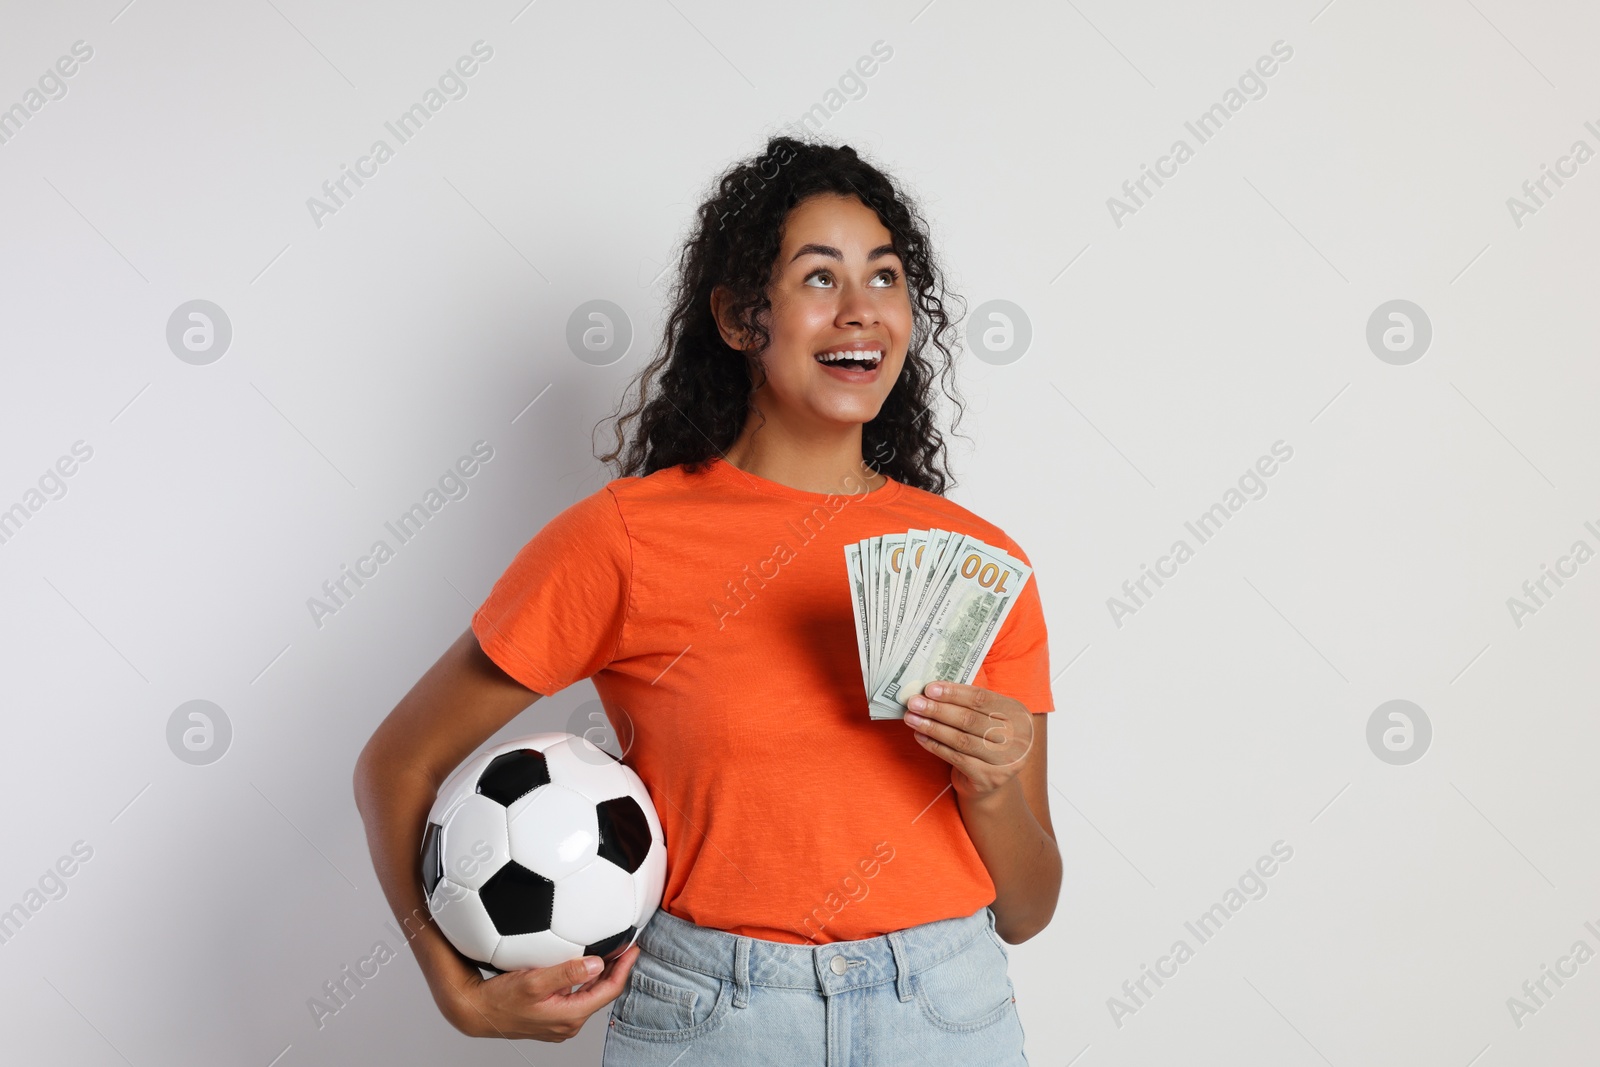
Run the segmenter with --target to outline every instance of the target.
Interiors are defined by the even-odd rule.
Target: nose
[[[841,288],[838,308],[836,315],[836,325],[841,327],[848,326],[859,328],[878,324],[879,318],[875,302],[862,286],[848,285]]]

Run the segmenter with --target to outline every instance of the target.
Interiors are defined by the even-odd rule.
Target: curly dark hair
[[[791,210],[805,198],[826,194],[854,196],[878,215],[901,259],[912,300],[913,329],[902,371],[875,418],[863,426],[863,455],[869,468],[940,496],[956,484],[950,472],[944,439],[930,412],[936,376],[956,409],[951,432],[965,408],[953,385],[952,320],[945,307],[946,296],[965,311],[960,297],[948,293],[925,223],[913,201],[897,183],[846,145],[836,146],[781,136],[770,137],[762,154],[732,166],[715,180],[697,212],[697,222],[683,246],[658,353],[629,385],[638,387],[634,405],[625,412],[627,389],[615,418],[616,448],[597,457],[617,469],[617,477],[645,475],[680,464],[693,472],[735,443],[751,414],[759,362],[743,358],[723,340],[713,314],[711,296],[716,286],[727,286],[733,297],[729,313],[758,339],[753,351],[763,351],[772,338],[761,318],[771,308],[768,292],[779,251],[782,227]],[[630,439],[623,431],[635,418],[639,423]]]

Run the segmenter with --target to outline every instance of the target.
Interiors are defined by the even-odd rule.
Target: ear
[[[742,352],[747,350],[751,342],[749,331],[732,317],[730,310],[734,297],[727,286],[715,286],[711,295],[711,309],[721,337],[729,347]]]

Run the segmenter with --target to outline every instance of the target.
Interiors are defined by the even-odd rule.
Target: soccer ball
[[[627,948],[661,903],[667,863],[663,833],[648,793],[636,773],[584,738],[568,733],[541,733],[501,744],[466,761],[442,784],[429,814],[422,847],[422,876],[430,913],[451,944],[482,969],[495,972],[554,965],[586,954],[612,959]]]

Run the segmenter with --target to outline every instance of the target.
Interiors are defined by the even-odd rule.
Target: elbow
[[[356,808],[365,819],[365,813],[362,809],[363,798],[366,791],[366,769],[364,761],[366,753],[364,749],[355,762],[351,778],[351,786]]]
[[[374,815],[379,815],[399,798],[408,798],[415,794],[425,794],[431,804],[434,794],[447,775],[421,765],[415,754],[402,740],[387,735],[381,724],[358,754],[352,769],[350,782],[356,808],[364,823],[370,823]]]
[[[371,794],[380,758],[376,748],[376,735],[366,743],[357,758],[351,774],[351,785],[356,807],[365,822],[368,813],[363,805]]]
[[[996,933],[1005,943],[1013,945],[1020,944],[1029,940],[1047,928],[1053,917],[1056,902],[1053,896],[1045,909],[1040,913],[1019,918],[1012,922],[1001,922],[997,915]]]
[[[1041,880],[1044,884],[1020,901],[1021,914],[1015,909],[1004,915],[996,911],[995,933],[1007,944],[1021,944],[1043,931],[1051,921],[1059,901],[1062,878],[1062,868],[1057,854],[1049,874]]]
[[[997,922],[996,929],[997,935],[1005,942],[1010,945],[1016,945],[1026,942],[1041,932],[1048,926],[1051,916],[1046,915],[1042,922],[1037,922],[1003,926]]]

